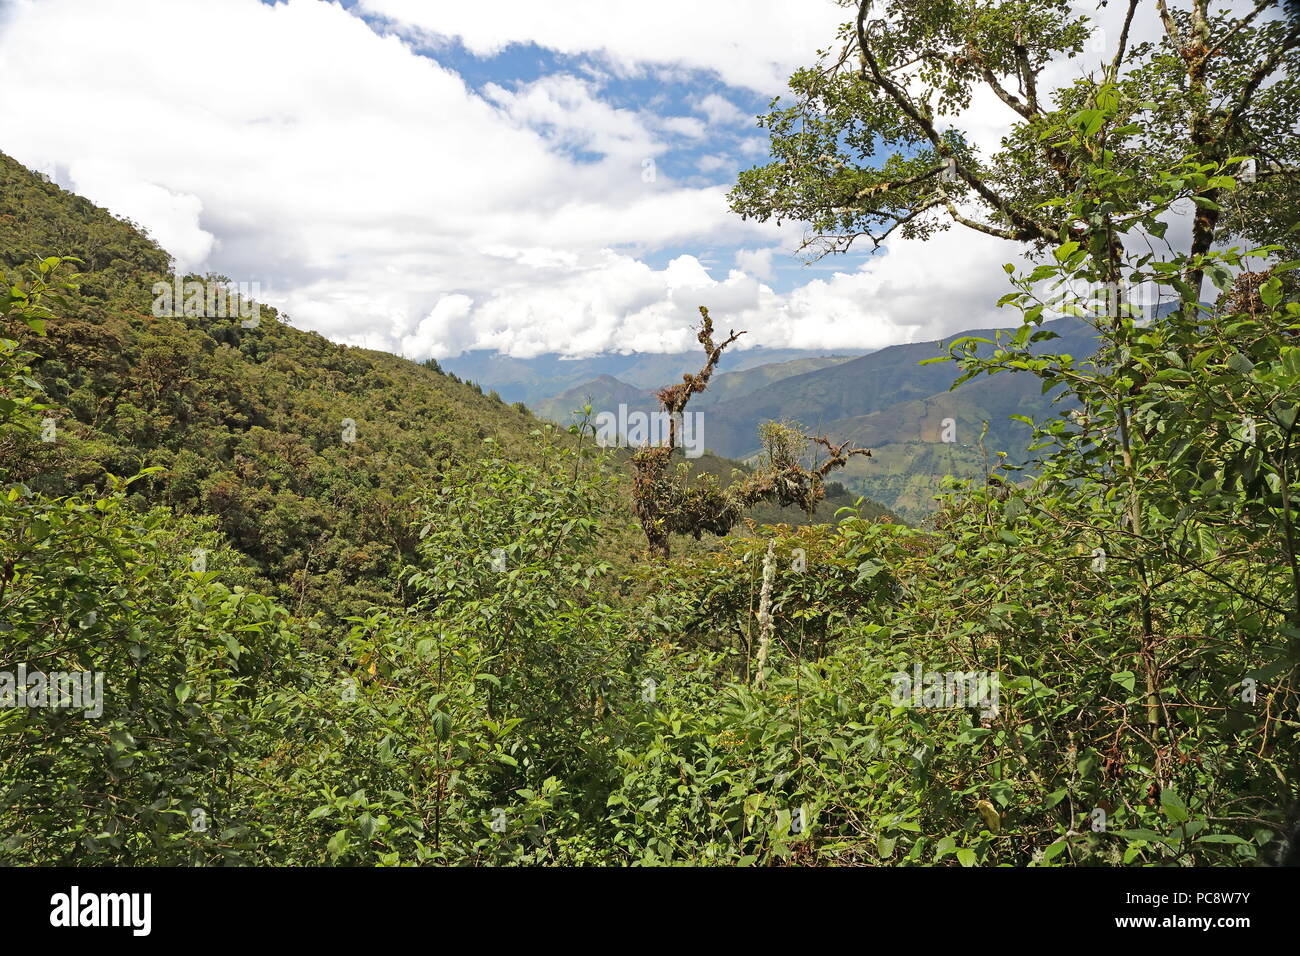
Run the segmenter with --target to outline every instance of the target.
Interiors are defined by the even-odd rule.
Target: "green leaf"
[[[1079,248],[1080,244],[1076,241],[1070,241],[1061,245],[1054,251],[1054,255],[1058,262],[1063,262]]]
[[[1240,353],[1235,353],[1228,357],[1226,363],[1228,367],[1244,375],[1252,371],[1255,367],[1253,362],[1248,358]]]
[[[1259,288],[1259,294],[1262,301],[1271,308],[1275,308],[1281,299],[1282,293],[1282,287],[1280,279],[1276,276],[1272,276]]]
[[[1062,840],[1053,843],[1046,848],[1043,855],[1043,862],[1050,862],[1066,850],[1068,844],[1066,841]]]
[[[1190,818],[1187,809],[1181,798],[1173,788],[1163,788],[1160,794],[1160,803],[1168,819],[1175,824],[1186,822]]]
[[[332,859],[336,859],[346,853],[350,845],[350,837],[347,829],[341,829],[335,833],[328,842],[327,847],[327,851]]]

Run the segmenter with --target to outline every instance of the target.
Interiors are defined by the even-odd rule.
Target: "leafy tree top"
[[[1136,18],[1152,15],[1150,3],[1128,0],[1119,34],[1108,36],[1064,0],[839,0],[853,12],[833,47],[789,80],[794,102],[775,100],[760,122],[770,133],[772,162],[742,173],[729,198],[733,209],[747,218],[803,221],[809,230],[804,247],[816,255],[845,251],[861,238],[878,245],[893,233],[921,239],[953,223],[1043,250],[1079,236],[1055,216],[1049,201],[1075,191],[1098,162],[1141,181],[1189,156],[1217,165],[1256,160],[1247,183],[1229,198],[1212,180],[1190,196],[1197,206],[1190,252],[1194,257],[1229,235],[1274,242],[1295,223],[1300,147],[1293,120],[1300,114],[1300,20],[1283,18],[1268,0],[1262,0],[1240,15],[1210,11],[1208,0],[1154,3],[1161,34],[1153,41],[1134,42]],[[991,156],[979,151],[958,118],[984,90],[1006,105],[1007,133]],[[1083,55],[1098,68],[1063,85],[1047,86],[1044,69],[1052,62]],[[1112,103],[1097,103],[1098,91],[1125,105],[1126,116],[1106,117]],[[1114,121],[1095,150],[1093,135],[1106,119]]]

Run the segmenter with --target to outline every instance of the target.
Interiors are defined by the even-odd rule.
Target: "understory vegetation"
[[[349,615],[338,628],[255,591],[211,522],[133,504],[127,479],[94,496],[51,497],[11,482],[0,499],[4,665],[107,674],[102,718],[35,708],[2,710],[4,857],[18,863],[963,863],[1244,863],[1266,858],[1295,781],[1297,625],[1292,489],[1300,314],[1269,279],[1250,313],[1178,314],[1144,329],[1120,322],[1127,363],[1085,369],[1039,357],[1030,371],[1068,383],[1088,414],[1042,424],[1050,465],[1030,485],[995,472],[984,485],[950,487],[932,528],[918,529],[844,513],[834,526],[765,527],[706,552],[619,570],[601,556],[600,541],[627,516],[597,454],[558,438],[522,462],[498,453],[450,471],[421,499],[415,559],[401,572],[410,602]],[[892,682],[921,671],[998,674],[994,706],[951,706],[945,695],[899,701]],[[6,341],[5,432],[10,441],[40,413],[21,349]],[[35,325],[64,264],[48,259],[22,284],[6,315]],[[1113,386],[1141,368],[1147,382],[1126,394],[1129,465],[1113,441]],[[971,371],[1021,363],[1013,341]],[[1244,415],[1256,422],[1251,442],[1235,436]]]

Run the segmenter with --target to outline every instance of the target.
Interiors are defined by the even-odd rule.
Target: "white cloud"
[[[756,250],[742,249],[737,251],[735,258],[737,268],[746,273],[759,279],[768,280],[772,278],[773,268],[772,261],[775,250],[770,248]]]
[[[693,117],[677,116],[670,116],[659,121],[660,127],[668,132],[694,139],[699,139],[706,135],[707,129],[699,119]]]
[[[723,279],[715,279],[695,256],[678,256],[660,271],[628,256],[607,251],[583,270],[561,274],[544,285],[522,284],[503,287],[472,301],[456,296],[454,306],[441,304],[401,343],[407,354],[450,354],[470,342],[523,357],[555,350],[558,342],[569,355],[593,354],[611,346],[638,351],[683,351],[695,348],[690,328],[698,322],[698,305],[708,305],[718,327],[748,330],[741,346],[776,345],[812,349],[879,347],[900,342],[929,340],[972,328],[1014,324],[1014,317],[992,307],[1007,287],[1001,265],[1010,258],[1007,243],[950,230],[925,243],[897,240],[886,255],[875,257],[861,269],[813,279],[786,296],[778,294],[755,273],[754,263],[770,257],[771,249],[753,251]]]
[[[571,75],[562,74],[544,77],[517,90],[508,90],[497,84],[488,84],[484,92],[487,97],[502,107],[505,113],[521,126],[534,128],[567,146],[630,162],[659,155],[667,146],[656,141],[643,118],[633,111],[613,108],[595,97],[593,83]]]
[[[425,0],[361,0],[360,6],[369,13],[386,17],[397,27],[430,36],[454,37],[480,57],[498,53],[510,45],[532,43],[565,54],[602,53],[611,69],[624,75],[643,75],[649,66],[715,71],[726,83],[768,93],[781,92],[793,70],[810,62],[818,49],[833,41],[837,27],[848,18],[848,12],[829,0],[662,0],[651,7],[614,5],[605,0],[496,0],[491,4],[453,3],[430,4]]]
[[[402,351],[414,355],[445,355],[457,353],[467,344],[464,340],[465,321],[471,312],[473,301],[463,294],[453,294],[441,298],[412,334],[401,336]]]
[[[199,226],[203,203],[197,195],[175,192],[154,183],[134,179],[129,170],[114,167],[90,157],[76,159],[68,169],[68,178],[83,193],[96,196],[101,204],[111,209],[130,210],[132,219],[145,228],[153,239],[173,254],[180,269],[193,269],[207,261],[216,243],[216,236]]]
[[[699,134],[699,121],[613,108],[597,96],[596,78],[553,76],[514,90],[499,85],[480,98],[455,74],[333,4],[296,0],[271,7],[249,0],[198,0],[50,0],[16,5],[0,39],[0,122],[7,151],[29,167],[66,169],[69,187],[147,227],[183,268],[214,269],[240,281],[260,281],[268,302],[285,308],[296,322],[342,341],[397,350],[421,341],[415,327],[449,296],[487,305],[501,288],[523,303],[537,290],[542,301],[513,315],[492,311],[476,326],[493,341],[566,349],[572,340],[568,323],[511,334],[504,327],[548,313],[541,291],[557,282],[592,315],[598,304],[624,301],[581,283],[608,272],[608,261],[675,244],[753,241],[774,231],[741,223],[726,210],[725,189],[680,187],[661,170],[648,182],[641,162],[664,151],[663,137]],[[583,341],[594,341],[593,332],[611,324],[585,321]],[[42,76],[41,96],[32,96],[24,77]],[[569,154],[575,149],[595,156],[582,163]],[[438,341],[482,346],[461,336]]]
[[[707,117],[710,124],[727,126],[753,122],[754,118],[740,109],[724,97],[716,93],[710,93],[699,100],[695,108]]]
[[[267,301],[332,339],[424,357],[477,346],[519,353],[692,348],[697,305],[707,304],[722,327],[748,328],[745,345],[833,348],[923,339],[994,321],[989,305],[1007,288],[999,266],[1012,247],[959,229],[926,244],[896,240],[859,270],[851,260],[821,263],[788,295],[771,288],[780,248],[792,248],[799,227],[744,223],[726,209],[726,185],[692,187],[666,173],[673,144],[707,136],[705,125],[740,124],[744,114],[721,95],[707,94],[691,106],[699,116],[664,115],[665,107],[630,109],[612,105],[604,94],[612,75],[716,71],[729,83],[771,93],[830,36],[844,11],[830,3],[765,0],[668,1],[616,15],[608,3],[415,4],[404,0],[363,0],[365,9],[401,19],[405,30],[435,30],[484,53],[530,39],[563,52],[602,53],[602,70],[584,65],[525,84],[495,83],[478,95],[457,73],[416,52],[398,35],[385,35],[338,3],[292,0],[272,6],[247,0],[17,0],[0,23],[0,122],[6,150],[29,167],[60,170],[74,190],[143,225],[186,267],[260,283]],[[755,159],[768,149],[765,137],[749,134],[733,148]],[[706,174],[728,166],[726,156],[694,155],[687,161]],[[704,266],[709,255],[737,267],[724,276]],[[643,260],[667,252],[674,258],[660,269]],[[980,136],[996,132],[995,102]]]

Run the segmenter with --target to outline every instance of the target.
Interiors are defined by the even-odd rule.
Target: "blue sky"
[[[766,131],[758,126],[757,117],[768,112],[773,97],[744,87],[727,84],[714,70],[698,70],[677,74],[649,71],[633,76],[611,74],[605,57],[593,54],[563,55],[530,42],[511,45],[496,54],[476,55],[455,37],[412,43],[413,50],[456,72],[479,95],[486,96],[492,85],[515,89],[555,75],[574,75],[600,81],[600,98],[615,109],[702,121],[698,104],[714,96],[736,111],[736,122],[708,124],[707,138],[680,135],[667,137],[668,151],[653,157],[655,175],[690,186],[715,186],[730,190],[740,171],[767,162]],[[718,279],[724,278],[744,244],[702,246],[698,243],[680,242],[664,246],[642,246],[632,241],[625,248],[658,270],[680,255],[692,254]],[[854,250],[832,262],[816,262],[787,250],[773,253],[769,282],[777,292],[788,292],[819,271],[855,269],[870,252]],[[575,146],[559,136],[550,137],[554,147],[577,163],[598,164],[602,154]],[[385,21],[352,7],[354,11],[381,33],[385,28]],[[543,136],[553,131],[541,125]]]
[[[260,283],[260,298],[336,341],[382,348],[417,359],[487,348],[522,357],[543,352],[678,351],[692,346],[698,305],[707,305],[721,326],[748,330],[745,346],[819,349],[874,348],[997,323],[1003,264],[1016,254],[997,240],[954,229],[927,243],[891,240],[882,254],[853,253],[807,265],[795,253],[804,232],[801,225],[745,222],[727,209],[726,196],[738,171],[766,160],[766,135],[754,122],[792,73],[832,43],[845,10],[827,0],[662,0],[651,9],[614,0],[499,0],[489,5],[402,0],[12,0],[0,25],[0,149],[114,212],[143,225],[183,269]],[[1010,118],[1001,104],[976,103],[964,118],[978,142],[993,143]],[[26,77],[42,76],[41,96],[31,96]]]

